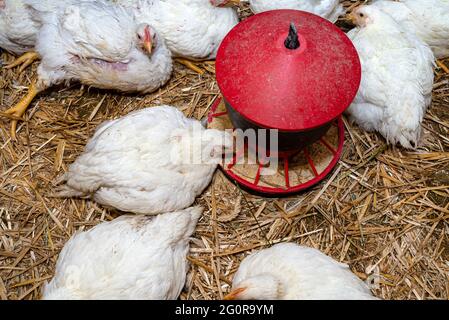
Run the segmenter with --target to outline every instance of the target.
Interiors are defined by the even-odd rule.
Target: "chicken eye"
[[[139,34],[137,35],[139,40],[142,40],[142,36]]]
[[[363,13],[359,13],[359,16],[363,18],[364,16],[364,14]]]

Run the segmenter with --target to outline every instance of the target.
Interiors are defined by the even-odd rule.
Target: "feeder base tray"
[[[249,164],[247,160],[250,156],[251,150],[246,146],[240,150],[235,150],[231,163],[220,165],[223,172],[232,180],[240,184],[245,188],[261,193],[269,195],[283,195],[298,192],[313,186],[323,180],[331,171],[335,166],[340,158],[344,142],[344,125],[340,116],[338,119],[333,122],[328,132],[316,142],[306,147],[294,154],[286,155],[279,155],[277,169],[275,170],[271,169],[269,164],[263,165],[259,163]],[[222,99],[218,98],[211,107],[208,117],[208,128],[212,128],[222,130],[234,128],[228,116],[225,105]]]

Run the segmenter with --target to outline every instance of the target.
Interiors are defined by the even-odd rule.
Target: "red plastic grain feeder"
[[[312,186],[325,178],[336,164],[341,154],[344,140],[344,128],[341,115],[354,99],[361,81],[361,67],[358,55],[352,43],[342,31],[330,22],[316,15],[296,10],[274,10],[255,15],[240,23],[232,29],[222,42],[217,54],[216,65],[216,79],[223,97],[216,100],[209,114],[209,126],[218,128],[263,129],[279,129],[279,137],[277,158],[279,165],[276,172],[263,172],[267,164],[237,164],[237,159],[246,156],[253,148],[246,145],[244,150],[236,150],[233,161],[222,168],[226,175],[248,189],[267,194],[276,195],[293,193]]]

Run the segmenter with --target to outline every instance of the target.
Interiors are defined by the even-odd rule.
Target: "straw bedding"
[[[303,193],[286,198],[266,198],[249,194],[236,187],[218,171],[209,187],[197,201],[206,208],[193,239],[189,257],[192,267],[181,299],[220,299],[229,289],[229,283],[241,260],[252,251],[283,241],[292,241],[317,248],[338,260],[347,263],[358,276],[371,282],[376,296],[385,299],[449,299],[449,293],[449,75],[449,58],[436,69],[433,103],[425,116],[423,144],[417,151],[410,151],[386,145],[384,140],[376,133],[365,133],[346,121],[346,142],[341,160],[333,172],[322,183]],[[54,88],[39,97],[27,113],[25,122],[20,122],[17,142],[10,142],[9,121],[0,117],[0,299],[38,299],[44,282],[52,277],[57,256],[67,239],[77,230],[86,230],[103,221],[111,220],[120,214],[87,200],[50,198],[53,179],[61,174],[80,152],[98,124],[107,119],[112,119],[144,107],[165,104],[177,106],[188,116],[202,118],[219,93],[213,74],[213,63],[201,63],[208,72],[200,76],[177,64],[172,80],[157,92],[146,96],[122,95],[77,85]],[[25,93],[26,86],[35,75],[36,64],[19,76],[15,70],[0,70],[0,110],[4,111]],[[348,8],[363,1],[342,1]],[[0,58],[6,63],[14,57],[3,53]],[[241,6],[241,17],[249,16],[248,8]],[[345,18],[337,23],[346,30]]]

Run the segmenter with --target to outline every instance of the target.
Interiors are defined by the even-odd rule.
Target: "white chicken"
[[[372,294],[367,285],[350,271],[349,267],[345,264],[338,262],[315,249],[291,243],[281,243],[247,256],[241,263],[233,279],[232,289],[231,293],[225,296],[225,300],[360,300],[377,299]]]
[[[357,27],[348,33],[349,38],[353,41],[361,60],[362,70],[362,78],[360,87],[355,99],[347,111],[350,117],[354,121],[362,128],[368,131],[379,131],[390,144],[400,143],[404,148],[415,148],[418,144],[421,131],[421,125],[426,109],[430,105],[434,74],[433,75],[434,57],[431,49],[414,34],[404,30],[390,16],[373,6],[362,6],[354,10],[351,15]]]
[[[23,55],[11,63],[3,68],[12,68],[21,65],[19,72],[23,71],[28,66],[35,60],[38,58],[38,54],[33,51],[36,43],[37,34],[40,27],[40,23],[32,19],[32,15],[30,13],[23,0],[0,0],[0,48],[16,55]],[[55,1],[51,3],[46,3],[46,5],[56,6]]]
[[[199,121],[187,118],[176,108],[168,106],[148,108],[133,112],[119,119],[106,122],[99,127],[81,155],[70,166],[68,171],[57,182],[67,182],[56,191],[56,196],[65,197],[91,197],[99,203],[125,211],[140,214],[155,214],[189,207],[210,182],[217,165],[221,162],[224,149],[232,146],[232,136],[224,131],[204,128]]]
[[[405,29],[410,32],[414,32],[425,42],[432,48],[436,58],[443,58],[449,56],[449,0],[401,0],[397,2],[388,0],[379,0],[372,3],[372,5],[380,9],[391,16]]]
[[[274,1],[266,0],[246,0],[250,4],[251,11],[256,14],[262,12],[273,10],[282,9],[291,9],[300,10],[312,13],[320,16],[332,22],[336,22],[339,16],[343,15],[345,11],[343,7],[339,2],[339,0],[278,0]],[[211,0],[214,1],[220,1],[225,2],[228,0]],[[242,0],[243,3],[245,0]]]
[[[186,58],[177,60],[196,71],[202,74],[202,70],[192,63],[184,59],[197,60],[202,60],[215,59],[218,48],[221,42],[226,35],[239,21],[238,16],[235,10],[231,8],[223,8],[213,5],[215,0],[115,0],[118,4],[133,8],[135,14],[140,22],[145,22],[151,24],[159,31],[166,42],[174,57]]]
[[[21,72],[39,58],[38,53],[34,51],[39,30],[42,24],[40,20],[34,17],[31,7],[27,4],[27,0],[0,0],[0,47],[9,52],[21,56],[11,63],[3,67],[9,69],[20,65],[19,73]],[[77,4],[79,0],[41,0],[39,6],[49,11],[59,10],[64,7],[73,4]],[[101,0],[82,0],[85,1],[103,1]]]
[[[112,221],[99,224],[87,232],[76,233],[65,245],[59,255],[54,276],[50,283],[44,286],[42,298],[46,300],[66,300],[121,299],[156,300],[177,299],[184,286],[188,265],[186,257],[189,249],[189,238],[193,233],[198,220],[202,212],[201,207],[192,207],[181,211],[166,213],[155,217],[143,216],[122,216]]]
[[[22,54],[33,49],[36,41],[36,36],[39,28],[39,24],[33,21],[28,11],[24,5],[23,0],[0,0],[0,47],[14,54]]]
[[[147,93],[156,90],[169,80],[172,69],[172,62],[170,52],[155,30],[148,24],[138,24],[133,15],[127,10],[119,6],[99,1],[82,1],[75,5],[65,6],[59,10],[51,11],[38,0],[26,0],[36,13],[36,19],[41,19],[42,26],[39,32],[36,48],[42,60],[38,68],[38,79],[36,83],[31,85],[27,95],[14,107],[5,112],[18,118],[22,116],[31,102],[37,94],[53,85],[63,82],[78,81],[85,84],[105,89],[113,89],[125,92],[134,92]],[[11,135],[15,137],[17,120],[12,120]]]

